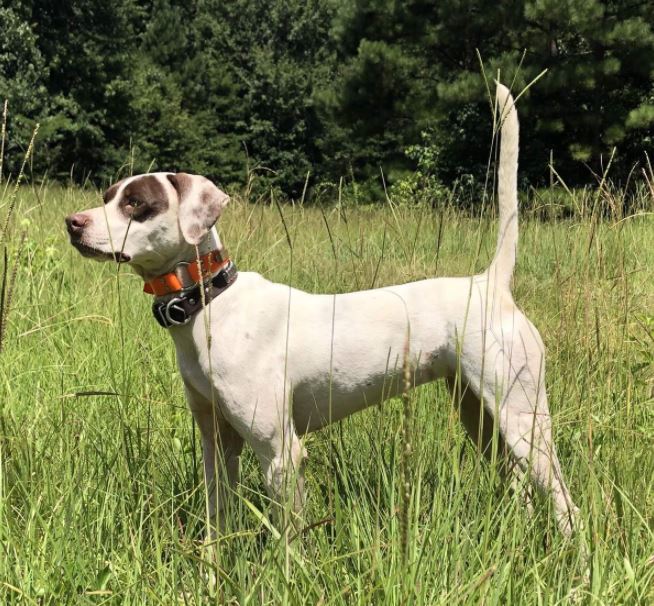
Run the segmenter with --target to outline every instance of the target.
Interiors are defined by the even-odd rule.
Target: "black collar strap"
[[[155,301],[152,308],[155,319],[162,327],[167,328],[186,324],[190,321],[193,315],[233,284],[237,277],[236,265],[230,260],[227,265],[208,281],[202,284],[181,292],[177,295],[167,300]],[[204,298],[201,294],[204,289]]]

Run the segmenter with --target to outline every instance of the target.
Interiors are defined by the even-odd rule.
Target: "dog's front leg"
[[[262,468],[267,491],[273,502],[277,523],[281,529],[286,531],[293,527],[297,533],[302,529],[302,514],[305,502],[304,475],[304,460],[307,454],[291,423],[284,431],[280,430],[269,441],[251,444]]]
[[[219,413],[215,406],[187,386],[186,390],[188,402],[201,434],[206,488],[207,537],[210,541],[216,537],[216,530],[223,531],[226,527],[229,516],[230,491],[238,481],[239,469],[239,459],[244,443],[243,439]]]

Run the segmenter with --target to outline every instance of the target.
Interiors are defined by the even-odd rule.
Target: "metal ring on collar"
[[[184,301],[182,299],[178,297],[169,300],[163,309],[163,316],[169,325],[183,325],[189,322],[190,317],[188,316],[184,307],[178,304]],[[181,312],[183,319],[179,321],[171,316],[171,311]]]

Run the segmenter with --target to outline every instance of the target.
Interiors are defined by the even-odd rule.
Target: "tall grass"
[[[14,211],[18,189],[24,177],[25,166],[32,156],[34,144],[39,127],[37,123],[23,159],[24,160],[12,188],[10,181],[5,182],[0,206],[5,212],[4,220],[2,220],[0,234],[0,247],[2,262],[0,273],[0,354],[2,353],[6,323],[11,305],[18,267],[26,234],[21,234],[12,267],[10,261],[7,244],[12,216]],[[8,105],[6,99],[3,105],[2,123],[0,127],[0,190],[3,186],[3,171]]]
[[[590,546],[590,580],[585,582],[579,540],[562,541],[547,505],[537,501],[534,517],[527,517],[520,499],[509,493],[467,441],[444,385],[419,387],[409,398],[372,408],[306,438],[308,498],[305,533],[289,542],[268,521],[269,506],[254,457],[246,450],[227,533],[218,538],[215,564],[198,545],[206,525],[199,437],[186,406],[169,335],[154,322],[139,279],[117,266],[86,261],[68,245],[62,218],[69,212],[101,204],[98,191],[53,187],[16,189],[14,214],[26,231],[0,365],[0,599],[9,604],[170,604],[179,601],[192,604],[377,604],[564,603],[649,604],[654,600],[654,417],[652,371],[654,299],[652,202],[644,192],[639,213],[625,218],[606,213],[606,191],[601,191],[583,219],[540,223],[543,199],[523,214],[515,299],[542,332],[548,351],[547,384],[560,460],[585,523],[584,538]],[[235,196],[218,227],[238,266],[313,292],[341,292],[440,275],[462,275],[483,269],[492,255],[496,225],[492,220],[467,217],[448,208],[330,207],[251,205]],[[550,202],[563,205],[582,204],[562,188],[545,194]],[[205,573],[207,564],[215,567],[217,583],[212,587]],[[21,242],[14,232],[7,254],[14,255]]]

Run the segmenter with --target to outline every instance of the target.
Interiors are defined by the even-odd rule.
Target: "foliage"
[[[592,177],[587,165],[600,174],[614,146],[618,147],[615,169],[624,176],[636,161],[642,160],[642,136],[654,128],[650,97],[654,67],[654,9],[650,3],[631,4],[594,0],[572,3],[562,0],[515,1],[506,3],[448,1],[435,3],[417,0],[401,4],[356,0],[340,23],[340,46],[353,57],[341,73],[344,90],[340,105],[349,120],[357,115],[350,107],[348,89],[353,88],[370,100],[381,99],[376,112],[356,99],[353,108],[364,108],[380,120],[365,120],[367,141],[398,136],[405,143],[419,144],[414,128],[431,133],[431,141],[421,143],[441,151],[435,172],[449,184],[462,173],[484,176],[491,139],[489,100],[476,52],[481,52],[488,80],[498,74],[518,91],[547,68],[549,73],[520,102],[524,144],[521,159],[522,172],[535,182],[545,179],[551,149],[560,176],[571,183],[582,183]],[[371,44],[384,52],[385,77],[375,74],[367,58]],[[381,83],[394,93],[390,104],[379,90]],[[375,80],[377,88],[358,82],[367,76]],[[380,159],[367,151],[366,155],[377,165]]]
[[[18,11],[6,6],[0,8],[0,22],[2,26],[0,42],[0,107],[6,98],[10,108],[7,129],[13,134],[5,143],[5,157],[0,160],[0,165],[4,163],[4,173],[17,173],[20,168],[20,148],[27,149],[34,123],[48,115],[53,109],[52,99],[48,98],[48,92],[44,83],[48,73],[45,60],[37,45],[37,37]]]
[[[623,182],[654,138],[654,4],[611,0],[513,0],[499,4],[483,0],[410,0],[401,3],[384,0],[230,0],[119,0],[109,3],[98,0],[8,0],[0,10],[0,96],[10,99],[12,145],[26,147],[34,122],[43,124],[33,166],[34,173],[104,183],[125,170],[181,169],[203,173],[223,183],[245,183],[248,170],[257,172],[263,191],[271,185],[296,198],[302,195],[309,172],[314,191],[347,175],[358,182],[368,198],[384,198],[380,174],[389,186],[411,183],[420,190],[424,176],[450,188],[464,174],[477,183],[484,183],[492,132],[488,93],[477,53],[481,55],[487,80],[500,75],[518,91],[547,68],[545,76],[519,100],[524,141],[520,173],[534,186],[549,181],[551,158],[558,174],[568,185],[588,184],[612,162],[612,175]],[[417,159],[428,155],[435,161],[427,172]]]
[[[410,146],[406,151],[406,156],[415,162],[416,170],[399,179],[392,185],[391,190],[394,202],[411,202],[415,204],[428,204],[433,207],[445,203],[450,197],[448,189],[434,172],[440,164],[439,159],[441,151],[440,147],[428,144],[431,134],[425,131],[421,135],[422,144]]]

